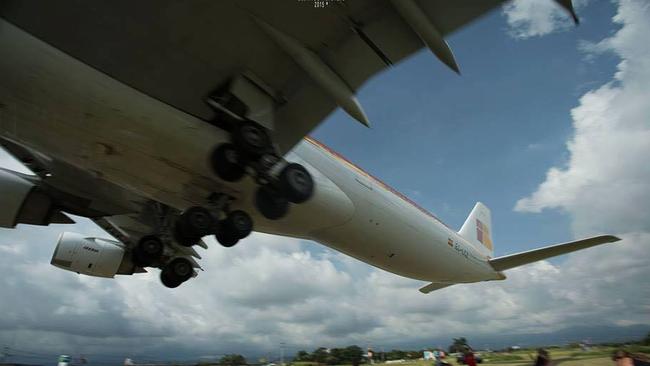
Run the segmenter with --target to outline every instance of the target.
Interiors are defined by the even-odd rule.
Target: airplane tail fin
[[[502,271],[534,262],[543,260],[552,257],[595,246],[606,243],[619,241],[620,238],[610,235],[603,235],[594,237],[587,238],[571,242],[553,245],[528,251],[500,257],[489,260],[489,262],[496,271]]]
[[[492,257],[493,251],[493,244],[491,234],[492,230],[490,209],[481,202],[477,202],[458,233],[464,238],[470,242],[486,248]]]

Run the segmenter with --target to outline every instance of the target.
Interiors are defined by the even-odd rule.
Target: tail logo
[[[477,236],[477,240],[483,244],[485,246],[490,249],[492,249],[492,244],[490,235],[489,230],[489,228],[485,225],[478,219],[476,219]]]

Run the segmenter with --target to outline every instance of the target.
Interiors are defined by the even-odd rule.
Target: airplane
[[[232,247],[254,231],[312,240],[369,264],[401,276],[430,282],[419,291],[426,293],[455,284],[506,279],[504,271],[521,265],[621,239],[611,235],[603,235],[495,258],[490,209],[478,202],[459,231],[453,230],[423,208],[308,135],[324,119],[338,107],[367,127],[370,122],[354,92],[369,78],[425,47],[446,66],[459,74],[459,66],[444,37],[500,5],[503,1],[350,0],[329,2],[263,1],[176,2],[172,1],[28,1],[0,0],[0,144],[35,174],[0,169],[0,227],[15,228],[17,224],[44,225],[74,223],[69,214],[89,218],[115,239],[105,239],[67,232],[60,234],[50,264],[75,273],[107,278],[144,272],[158,267],[163,285],[173,289],[200,273],[198,246],[207,249],[204,237],[213,236],[223,247]],[[570,0],[555,0],[571,16],[578,22]]]

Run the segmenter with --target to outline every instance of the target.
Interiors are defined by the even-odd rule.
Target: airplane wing
[[[504,0],[415,0],[275,1],[134,1],[120,0],[88,1],[72,0],[42,1],[0,0],[0,16],[85,63],[155,98],[206,121],[215,119],[215,110],[206,103],[206,97],[237,80],[244,79],[264,101],[246,111],[248,117],[271,127],[281,151],[288,151],[339,106],[365,125],[369,119],[354,94],[370,77],[426,47],[444,64],[455,71],[461,69],[444,37],[497,7]],[[327,3],[324,8],[315,7]]]
[[[489,262],[495,270],[500,271],[509,269],[545,259],[602,244],[619,241],[621,239],[615,236],[609,235],[602,235],[600,236],[592,237],[571,242],[553,245],[516,254],[508,255],[492,259]]]

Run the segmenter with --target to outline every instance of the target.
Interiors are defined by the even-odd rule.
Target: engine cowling
[[[39,189],[35,183],[27,175],[3,169],[0,169],[0,209],[0,227],[13,228],[19,223],[38,225],[47,225],[54,212],[51,198]]]
[[[122,243],[116,241],[98,238],[86,237],[78,233],[64,232],[60,236],[56,247],[52,257],[51,264],[59,268],[70,271],[91,276],[112,278],[117,274],[133,274],[135,269],[129,255],[125,255],[126,251]]]

